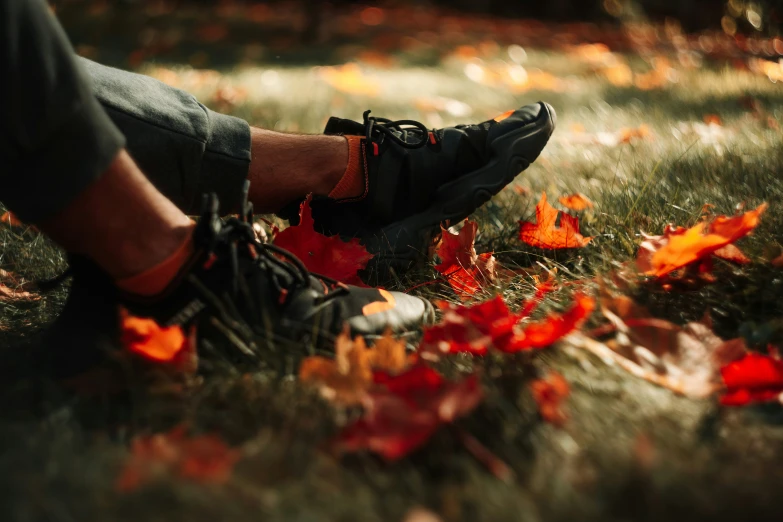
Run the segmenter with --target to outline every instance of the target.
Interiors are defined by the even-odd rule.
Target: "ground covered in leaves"
[[[60,12],[81,53],[116,66],[133,67],[189,91],[214,108],[246,118],[254,125],[289,131],[319,132],[330,114],[358,119],[367,107],[380,117],[420,119],[429,127],[489,119],[513,107],[543,98],[558,110],[558,129],[540,159],[462,227],[476,249],[422,253],[422,264],[389,286],[445,302],[442,317],[456,321],[471,305],[476,332],[434,331],[422,344],[438,375],[405,358],[391,340],[369,349],[343,337],[337,360],[269,355],[263,366],[221,364],[205,376],[193,375],[193,353],[154,352],[189,377],[183,381],[165,374],[116,399],[65,393],[37,373],[37,345],[66,298],[64,290],[41,294],[28,281],[56,275],[64,266],[63,255],[29,226],[0,226],[0,340],[4,370],[0,414],[0,503],[9,520],[552,520],[771,519],[783,508],[778,486],[783,478],[783,412],[779,403],[783,374],[774,354],[783,344],[783,272],[779,262],[783,243],[783,142],[780,130],[783,70],[769,58],[783,50],[779,40],[736,40],[721,32],[685,36],[675,26],[554,26],[415,11],[357,9],[338,16],[319,46],[281,30],[286,12],[224,10],[216,13],[148,11],[115,12],[98,2],[93,10]],[[400,446],[368,444],[360,408],[371,380],[391,390],[402,387],[392,374],[412,366],[418,379],[404,393],[426,386],[438,392],[404,403],[412,412]],[[504,318],[511,313],[530,316],[522,337],[476,317]],[[550,347],[551,329],[533,331],[538,323],[566,330],[567,318],[579,329]],[[368,446],[376,451],[337,455],[334,440],[341,433],[342,450]],[[764,366],[749,384],[737,362]],[[374,390],[374,404],[400,399],[392,392]],[[125,347],[144,339],[147,325],[140,325]],[[668,244],[680,257],[655,257]],[[49,341],[49,351],[78,350]],[[542,193],[564,215],[541,205]],[[730,243],[742,252],[717,250]],[[362,371],[340,373],[339,364]],[[565,320],[546,323],[557,312]]]

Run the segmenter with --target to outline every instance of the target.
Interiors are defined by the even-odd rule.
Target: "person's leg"
[[[23,220],[37,225],[67,250],[88,256],[112,276],[122,278],[147,270],[166,258],[179,248],[191,227],[191,221],[169,201],[152,187],[123,150],[124,139],[95,98],[86,77],[76,62],[66,37],[42,0],[4,0],[0,5],[0,34],[4,35],[0,53],[0,125],[0,157],[4,165],[0,172],[0,199]]]
[[[80,60],[92,78],[95,95],[126,138],[129,152],[155,186],[185,212],[193,214],[199,213],[202,194],[217,193],[223,213],[238,211],[243,186],[246,179],[251,181],[250,198],[258,212],[274,212],[290,201],[302,198],[308,194],[329,195],[342,179],[349,164],[349,146],[346,137],[335,136],[290,134],[252,128],[243,120],[211,111],[189,94],[146,76],[104,66],[85,59]],[[353,154],[353,166],[360,171],[358,154]],[[346,186],[346,193],[350,195],[356,188]],[[352,151],[357,152],[358,142],[354,141]]]

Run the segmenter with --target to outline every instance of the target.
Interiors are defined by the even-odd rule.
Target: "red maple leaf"
[[[228,480],[235,464],[241,456],[239,450],[230,448],[219,436],[208,434],[187,438],[185,427],[181,425],[174,428],[170,432],[134,438],[131,444],[130,453],[115,485],[118,491],[126,492],[135,490],[154,479],[163,476],[173,476],[201,483],[222,483]]]
[[[517,340],[512,346],[512,352],[536,348],[543,348],[550,345],[576,329],[591,315],[595,307],[595,301],[592,297],[579,293],[574,296],[574,305],[562,314],[550,314],[544,320],[525,326]]]
[[[365,399],[363,417],[343,429],[335,441],[336,448],[344,452],[368,450],[378,454],[390,461],[399,459],[425,444],[441,425],[450,423],[472,411],[482,400],[482,391],[476,374],[455,382],[446,381],[438,372],[426,366],[420,365],[394,377],[379,371],[374,374],[377,389],[369,393]]]
[[[594,298],[581,294],[576,294],[574,306],[562,314],[551,314],[541,321],[532,323],[522,327],[519,323],[534,310],[541,296],[555,288],[549,280],[538,284],[536,295],[522,307],[522,311],[518,314],[512,313],[500,296],[470,307],[441,304],[443,315],[441,322],[434,326],[425,329],[420,350],[425,356],[436,356],[451,353],[469,353],[475,355],[485,355],[491,347],[506,354],[549,346],[581,325],[591,314],[595,305]]]
[[[554,209],[547,201],[546,193],[542,193],[541,199],[536,206],[536,223],[520,221],[520,240],[532,246],[545,249],[559,249],[585,247],[593,238],[586,238],[580,235],[578,218]],[[556,226],[557,217],[560,216],[560,226]]]
[[[442,227],[441,241],[436,251],[442,262],[434,267],[446,278],[449,284],[461,299],[468,299],[481,289],[496,280],[496,261],[491,252],[477,255],[474,244],[478,228],[477,223],[466,219],[462,228],[458,234],[453,234],[447,229]]]
[[[358,275],[358,271],[365,268],[369,260],[373,257],[356,238],[346,242],[338,236],[327,237],[314,231],[314,222],[310,205],[311,196],[307,197],[300,208],[300,220],[299,225],[289,227],[275,235],[274,244],[292,253],[304,263],[308,270],[337,280],[348,284],[363,285]]]
[[[721,374],[726,390],[725,394],[720,398],[720,404],[729,406],[740,406],[752,403],[776,401],[781,401],[781,394],[783,394],[783,361],[765,354],[753,353],[748,353],[741,359],[731,362],[720,369]]]
[[[514,325],[519,321],[519,317],[511,313],[501,297],[497,296],[493,299],[471,306],[456,306],[449,304],[439,303],[443,312],[443,318],[439,324],[425,329],[421,349],[424,353],[469,353],[475,355],[485,355],[490,347],[503,348],[514,339]]]

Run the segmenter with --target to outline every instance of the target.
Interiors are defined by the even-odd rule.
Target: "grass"
[[[720,410],[713,401],[686,400],[591,357],[563,347],[541,352],[539,356],[489,359],[485,369],[486,400],[472,416],[457,422],[509,465],[515,477],[507,482],[495,478],[459,445],[455,430],[443,429],[422,451],[391,465],[365,454],[337,460],[320,449],[350,412],[338,412],[291,377],[292,364],[271,364],[266,370],[227,366],[177,392],[143,387],[123,402],[62,395],[55,386],[31,374],[5,372],[0,419],[0,501],[7,520],[363,520],[401,520],[416,505],[435,511],[445,520],[551,520],[772,519],[782,508],[778,485],[783,477],[783,413],[778,406]],[[506,189],[474,215],[480,225],[478,252],[493,251],[504,266],[555,266],[564,280],[595,277],[633,259],[642,232],[659,233],[667,223],[694,225],[706,203],[714,204],[714,213],[733,214],[740,204],[749,209],[765,201],[771,205],[755,233],[739,243],[755,263],[744,268],[718,264],[718,282],[699,290],[670,293],[649,285],[630,292],[656,315],[680,323],[710,314],[723,338],[743,335],[759,345],[782,339],[783,276],[766,262],[783,247],[783,176],[783,141],[780,131],[753,116],[740,102],[743,97],[756,98],[772,119],[782,119],[783,90],[765,77],[714,62],[694,69],[677,68],[680,81],[651,90],[614,86],[566,51],[527,49],[527,70],[539,68],[567,81],[563,89],[511,93],[504,87],[479,85],[464,76],[464,63],[448,59],[427,67],[402,61],[392,68],[367,68],[366,74],[383,86],[375,97],[342,94],[325,83],[311,66],[270,62],[221,68],[212,80],[173,63],[144,64],[142,71],[159,75],[161,66],[169,67],[182,86],[212,104],[218,83],[247,90],[243,103],[215,106],[267,128],[319,133],[328,115],[356,118],[368,107],[381,116],[421,119],[427,126],[486,119],[511,107],[544,98],[558,110],[559,127],[541,158],[515,181],[526,193]],[[227,484],[202,486],[165,478],[134,493],[118,493],[113,486],[132,435],[166,429],[181,421],[200,431],[215,432],[243,450],[243,457]],[[531,250],[516,239],[519,219],[531,219],[541,190],[552,199],[578,190],[595,201],[595,210],[582,216],[583,233],[596,238],[580,252],[557,253]],[[7,368],[29,368],[27,354],[64,303],[64,289],[27,304],[0,302],[0,342]],[[64,267],[61,253],[37,233],[0,228],[0,266],[28,279],[52,276]],[[561,430],[540,421],[525,383],[549,367],[562,373],[570,383],[569,422]],[[587,143],[595,134],[648,124],[654,137],[614,146]],[[458,117],[444,111],[420,109],[427,97],[444,96],[468,103],[472,114]],[[514,305],[531,294],[531,280],[519,277],[486,293],[500,292]],[[436,272],[425,264],[397,283],[403,288],[433,280]],[[444,284],[418,288],[428,298],[455,298]],[[705,114],[719,114],[724,125],[710,130],[701,123]],[[508,59],[502,47],[484,60]],[[455,366],[471,366],[469,359],[457,359]],[[547,306],[560,306],[558,293]]]

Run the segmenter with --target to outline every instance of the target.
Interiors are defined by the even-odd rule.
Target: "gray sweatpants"
[[[76,57],[63,31],[42,0],[0,0],[0,183],[0,200],[26,222],[37,223],[54,215],[104,172],[121,148],[126,148],[155,186],[185,212],[198,213],[202,193],[216,192],[221,202],[221,210],[228,212],[237,208],[250,160],[250,130],[246,121],[213,112],[202,105],[192,96],[147,77],[106,67]]]

